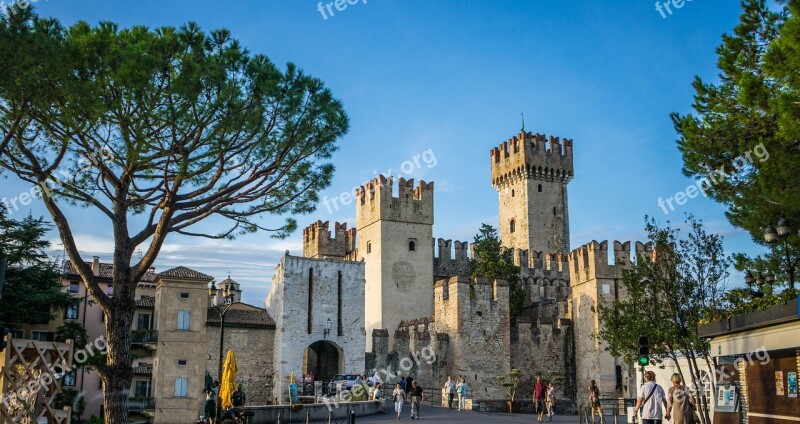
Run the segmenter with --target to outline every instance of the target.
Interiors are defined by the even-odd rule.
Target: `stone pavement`
[[[452,409],[427,405],[423,405],[420,412],[422,422],[429,422],[439,424],[451,423],[455,424],[482,423],[496,424],[507,423],[523,423],[530,424],[537,423],[535,415],[527,414],[486,413],[471,411],[459,411]],[[363,424],[398,422],[394,413],[386,413],[357,418],[356,423]],[[578,415],[555,415],[552,422],[557,423],[579,423]],[[410,419],[410,407],[406,404],[403,409],[400,420],[409,423],[418,421]],[[606,424],[613,424],[613,418],[606,417]],[[619,417],[619,424],[625,424],[625,417]]]

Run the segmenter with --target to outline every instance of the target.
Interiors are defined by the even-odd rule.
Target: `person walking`
[[[634,412],[636,414],[641,411],[642,424],[661,424],[663,415],[662,408],[666,409],[667,405],[666,395],[662,387],[655,382],[655,373],[652,371],[647,371],[644,376],[646,382],[640,388],[638,393],[637,402]]]
[[[396,383],[395,389],[392,394],[392,399],[394,403],[394,409],[396,413],[396,419],[399,421],[405,397],[405,390],[402,388],[401,383]],[[402,380],[403,382],[406,380]]]
[[[595,380],[591,380],[589,388],[589,406],[591,410],[591,419],[593,424],[595,423],[595,416],[598,412],[600,416],[600,423],[603,424],[605,423],[603,410],[602,406],[600,402],[600,392]]]
[[[547,386],[546,400],[548,415],[548,421],[552,421],[553,414],[555,416],[556,398],[556,394],[555,389],[552,383],[548,381]]]
[[[461,377],[456,387],[456,391],[458,395],[458,411],[466,410],[467,383],[465,382],[465,378]]]
[[[542,423],[543,419],[546,396],[546,386],[542,380],[541,376],[536,376],[536,382],[534,386],[534,391],[533,395],[535,410],[537,414],[537,421]]]
[[[667,420],[673,419],[673,424],[695,424],[695,410],[689,390],[683,385],[682,376],[678,373],[674,373],[671,378],[672,385],[667,392],[667,406],[665,418]]]
[[[424,401],[424,392],[422,388],[417,383],[417,381],[413,380],[411,388],[411,420],[420,419],[420,410],[421,402]]]
[[[407,394],[407,400],[410,404],[411,400],[411,392],[413,379],[410,373],[408,373],[406,379],[406,383],[405,390]]]
[[[448,401],[448,408],[452,410],[452,405],[455,394],[455,381],[452,380],[451,376],[448,376],[447,380],[444,385],[443,389],[445,394],[447,395]]]

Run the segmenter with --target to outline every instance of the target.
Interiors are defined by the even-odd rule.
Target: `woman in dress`
[[[404,400],[405,396],[405,391],[401,387],[400,383],[397,383],[395,388],[392,394],[392,399],[394,403],[397,419],[399,421],[402,410]]]
[[[691,398],[691,394],[683,384],[680,373],[674,373],[671,378],[673,385],[669,389],[667,395],[667,401],[668,405],[665,417],[668,421],[672,418],[674,424],[695,424],[694,407]]]
[[[600,416],[600,423],[605,423],[603,410],[600,401],[600,392],[595,380],[591,380],[589,388],[589,402],[591,410],[591,417],[592,423],[595,423],[595,415],[597,412]]]

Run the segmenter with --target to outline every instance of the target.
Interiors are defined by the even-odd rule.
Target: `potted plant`
[[[509,413],[519,412],[520,408],[519,402],[515,402],[515,396],[518,385],[521,379],[522,373],[517,369],[513,369],[507,374],[502,376],[498,376],[497,379],[502,387],[505,389],[511,400],[506,402]]]

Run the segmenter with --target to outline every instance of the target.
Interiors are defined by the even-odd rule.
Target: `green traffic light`
[[[643,357],[639,357],[638,363],[642,366],[645,366],[649,364],[649,358],[645,356],[641,356]]]

